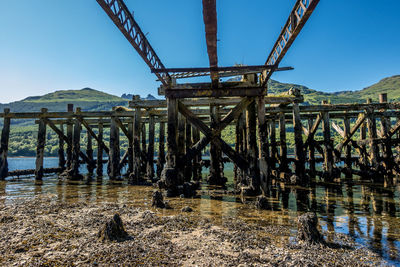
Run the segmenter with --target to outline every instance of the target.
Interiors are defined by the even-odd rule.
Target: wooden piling
[[[152,180],[154,179],[154,149],[155,129],[155,119],[153,115],[152,114],[149,118],[149,127],[148,142],[147,161],[147,166],[146,173],[147,179]]]
[[[385,116],[380,116],[381,124],[381,130],[382,136],[385,140],[381,147],[383,159],[386,171],[389,173],[393,173],[393,155],[392,150],[391,137],[388,136],[391,126],[390,118],[389,118]],[[387,93],[383,93],[379,95],[379,102],[382,103],[387,103]],[[379,110],[383,112],[386,110]]]
[[[44,119],[42,118],[39,122],[38,127],[37,145],[36,154],[36,158],[35,179],[38,180],[42,180],[43,176],[43,172],[44,166],[43,168],[44,158],[44,152],[46,140],[46,123]],[[43,118],[47,111],[47,109],[42,107],[41,111]]]
[[[73,137],[73,123],[70,119],[67,124],[67,137],[69,141],[67,147],[66,156],[67,154],[67,160],[66,165],[67,169],[69,169],[71,168],[72,160],[72,155]],[[68,104],[67,107],[67,112],[72,113],[73,113],[74,109],[74,105],[72,104]]]
[[[84,178],[79,174],[80,160],[79,162],[80,146],[80,142],[81,132],[82,128],[80,120],[76,119],[75,118],[74,123],[73,133],[72,148],[72,149],[71,169],[69,173],[69,178],[72,179],[80,179]],[[78,106],[76,109],[76,113],[78,114],[82,111],[81,110]]]
[[[370,146],[370,161],[371,165],[374,170],[377,170],[379,163],[378,164],[379,150],[378,145],[377,145],[375,140],[377,139],[376,118],[373,109],[367,109],[367,117],[366,122],[367,124],[368,134]],[[368,103],[372,103],[371,99],[370,98],[367,102]]]
[[[109,159],[108,174],[111,180],[112,179],[118,179],[120,176],[120,158],[119,137],[119,128],[117,124],[116,119],[115,117],[111,117],[110,132],[110,146]]]
[[[192,144],[192,126],[188,121],[186,118],[185,125],[185,154],[187,154],[191,148]],[[192,166],[192,161],[191,159],[187,159],[185,163],[184,177],[186,182],[190,182],[192,177],[192,171],[193,173]]]
[[[87,143],[86,154],[88,158],[90,161],[90,163],[87,163],[87,169],[89,174],[93,174],[93,172],[95,167],[94,163],[93,154],[92,137],[88,131],[87,132]]]
[[[141,151],[140,146],[141,124],[141,108],[136,108],[135,111],[133,127],[133,170],[129,177],[129,183],[132,184],[137,184],[142,179],[140,174],[141,168],[140,169],[141,163]]]
[[[249,167],[247,172],[248,174],[248,185],[252,191],[253,194],[259,194],[260,190],[260,174],[258,166],[258,162],[257,158],[258,154],[257,144],[256,117],[256,110],[255,101],[248,105],[246,112],[246,120],[247,136],[248,134],[247,141],[248,157]]]
[[[216,142],[211,141],[210,144],[210,174],[208,178],[208,183],[211,185],[222,185],[226,183],[226,181],[224,178],[223,173],[223,169],[221,160],[222,158],[222,154],[221,149],[214,143]],[[219,123],[220,119],[219,114],[219,106],[215,105],[211,105],[210,110],[211,128],[216,128]]]
[[[7,160],[8,152],[9,141],[10,127],[10,122],[11,122],[10,118],[6,116],[10,113],[10,109],[6,108],[5,110],[4,108],[4,119],[3,126],[0,143],[0,179],[3,180],[7,177],[8,173],[8,158]]]
[[[140,134],[141,140],[141,173],[145,174],[147,171],[147,146],[146,142],[147,140],[146,123],[142,122],[141,127],[141,136]]]
[[[63,138],[61,137],[63,136],[58,136],[59,143],[58,154],[58,165],[59,167],[62,171],[65,170],[65,166],[66,162],[64,152],[64,145],[65,143]],[[60,124],[60,130],[63,135],[64,135],[64,124]]]
[[[308,145],[308,153],[309,171],[309,175],[314,178],[316,175],[316,170],[315,153],[314,140],[311,140]],[[309,133],[311,132],[313,125],[314,124],[313,119],[309,118],[308,121],[308,129]]]
[[[265,117],[265,96],[261,96],[257,98],[257,115],[258,123],[259,145],[259,155],[260,181],[261,187],[263,190],[264,194],[266,194],[270,185],[270,177],[269,173],[270,171],[268,165],[269,158],[268,131],[267,123]]]
[[[134,137],[133,124],[135,122],[131,121],[129,122],[128,123],[128,131],[132,138],[128,139],[128,160],[128,169],[127,173],[130,174],[133,172],[134,158],[133,159],[134,154],[133,149],[134,143],[133,145],[134,141],[133,135]]]
[[[158,152],[157,165],[156,163],[157,169],[156,174],[157,172],[157,178],[159,179],[161,178],[161,174],[164,167],[165,161],[165,124],[164,122],[160,122],[159,125],[159,143]]]
[[[277,144],[276,137],[276,121],[273,117],[269,122],[269,134],[271,150],[270,164],[270,168],[272,169],[276,169],[276,164],[279,157],[278,154]]]
[[[97,166],[96,170],[96,174],[99,176],[103,176],[103,147],[102,142],[97,142],[97,147],[98,145],[97,152],[97,161],[96,166]],[[98,125],[98,139],[102,141],[103,139],[103,125],[104,124],[100,123]]]
[[[200,152],[194,157],[193,162],[193,174],[192,174],[194,182],[195,181],[200,181],[202,177],[201,171],[202,169],[200,162],[201,162],[201,152]],[[194,127],[192,129],[192,143],[195,144],[200,140],[200,132],[198,128]]]
[[[322,118],[322,122],[323,140],[324,145],[323,149],[324,157],[324,172],[325,178],[329,179],[334,178],[333,175],[334,161],[333,152],[333,148],[331,138],[329,113],[327,112],[322,112],[321,114]]]
[[[351,169],[352,171],[352,163],[351,146],[349,143],[345,148],[345,154],[344,167],[346,170],[346,177],[349,178],[352,176]],[[349,136],[350,132],[350,119],[347,117],[345,117],[344,120],[344,134],[347,138]]]
[[[285,172],[288,170],[287,152],[286,135],[286,130],[285,113],[281,112],[279,114],[279,125],[280,145],[280,171]]]
[[[297,103],[293,103],[293,122],[294,134],[295,146],[294,150],[295,156],[295,163],[294,167],[295,174],[299,177],[302,182],[301,182],[304,186],[308,181],[305,180],[305,157],[303,148],[302,129],[300,114],[299,106]]]

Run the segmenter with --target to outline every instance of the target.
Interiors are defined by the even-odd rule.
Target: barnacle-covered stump
[[[315,213],[310,212],[302,215],[298,217],[297,222],[298,229],[297,236],[297,240],[301,242],[305,242],[311,244],[325,243],[323,237],[320,233],[317,228],[318,223],[318,219]]]
[[[161,208],[166,208],[166,205],[164,201],[163,200],[163,196],[161,192],[159,191],[154,191],[152,197],[152,207]]]
[[[98,237],[100,241],[122,241],[126,240],[129,236],[127,232],[125,230],[121,219],[119,215],[119,214],[116,213],[111,220],[106,223],[100,230],[98,234]]]

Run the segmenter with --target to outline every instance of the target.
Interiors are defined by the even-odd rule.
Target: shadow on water
[[[319,218],[320,226],[328,242],[333,242],[335,233],[342,233],[347,234],[357,242],[374,250],[386,259],[396,263],[400,263],[400,215],[398,210],[399,192],[399,187],[398,183],[384,185],[367,182],[356,179],[344,179],[339,183],[325,183],[317,181],[307,188],[276,183],[271,189],[268,196],[268,210],[257,210],[254,206],[254,199],[248,197],[244,204],[237,195],[232,194],[233,184],[232,165],[226,164],[225,172],[229,182],[226,188],[210,187],[204,184],[201,189],[197,198],[189,199],[173,198],[168,200],[174,209],[160,211],[165,215],[177,214],[183,206],[191,206],[197,214],[221,223],[228,221],[232,218],[240,218],[246,221],[264,225],[274,225],[289,226],[292,230],[292,237],[296,230],[296,217],[303,212],[312,211],[316,212]],[[12,178],[5,181],[0,181],[0,202],[6,205],[31,198],[43,196],[50,196],[60,202],[79,202],[94,203],[109,202],[134,205],[138,207],[150,208],[151,204],[152,187],[137,186],[129,186],[125,180],[117,181],[109,180],[107,176],[101,177],[93,175],[87,175],[84,181],[77,181],[59,180],[57,176],[46,176],[43,181],[37,182],[32,177],[24,178]],[[35,159],[11,159],[9,161],[10,168],[28,169]],[[48,167],[53,167],[57,165],[57,159],[49,158],[45,161]],[[282,241],[289,240],[290,236],[280,237]],[[87,171],[82,166],[82,172]]]

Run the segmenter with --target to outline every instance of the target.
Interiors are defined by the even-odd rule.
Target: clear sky
[[[40,95],[60,89],[78,89],[89,87],[117,95],[128,93],[144,95],[150,93],[156,95],[158,84],[149,69],[95,0],[0,0],[0,102],[4,103],[19,100],[31,95]],[[272,78],[280,81],[302,84],[314,89],[330,92],[344,90],[359,90],[388,76],[400,74],[400,0],[322,0],[282,62],[280,66],[294,66],[294,71],[275,73]],[[220,66],[230,66],[236,63],[251,65],[263,65],[296,0],[217,0],[218,18],[218,53]],[[208,67],[201,0],[125,0],[148,39],[166,67]]]

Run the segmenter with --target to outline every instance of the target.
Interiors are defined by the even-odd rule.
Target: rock
[[[318,223],[318,219],[315,213],[309,212],[302,215],[297,218],[297,229],[298,227],[297,236],[297,240],[301,242],[305,242],[311,244],[325,243],[323,237],[320,233],[317,228]]]
[[[180,210],[183,212],[192,212],[193,210],[191,207],[187,206],[184,207]]]
[[[261,195],[262,196],[258,196],[256,200],[256,208],[261,209],[268,209],[269,205],[268,200],[266,197]]]
[[[162,191],[154,191],[152,197],[152,207],[162,208],[166,208],[166,206],[163,200],[163,196],[161,192]]]
[[[290,178],[290,183],[296,185],[300,184],[301,180],[299,176],[295,175],[292,175]]]
[[[100,241],[123,241],[127,239],[128,239],[129,235],[128,234],[125,230],[121,219],[118,213],[116,213],[111,220],[106,223],[100,230],[98,234],[98,237]]]

